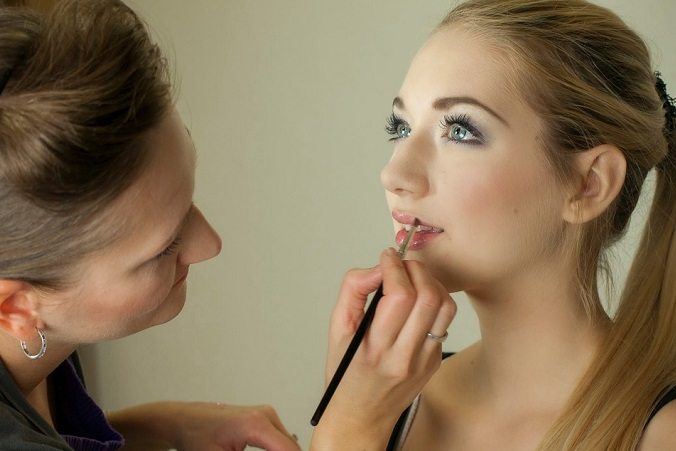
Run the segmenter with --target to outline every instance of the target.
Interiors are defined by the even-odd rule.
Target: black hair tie
[[[668,94],[666,84],[661,77],[661,72],[657,71],[654,74],[656,78],[655,86],[663,105],[665,120],[664,134],[669,144],[667,154],[664,159],[659,162],[656,166],[659,170],[664,171],[666,170],[668,165],[675,166],[676,168],[676,150],[672,144],[672,136],[674,132],[674,128],[676,121],[676,110],[675,99]]]

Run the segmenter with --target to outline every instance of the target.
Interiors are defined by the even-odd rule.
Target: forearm
[[[125,450],[131,451],[136,450],[148,450],[152,451],[172,449],[175,445],[176,422],[179,418],[178,407],[179,403],[171,402],[156,402],[132,407],[113,412],[107,413],[107,419],[111,424],[125,439]]]

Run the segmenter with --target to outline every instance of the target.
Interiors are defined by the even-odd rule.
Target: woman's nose
[[[412,136],[397,144],[392,157],[386,166],[381,170],[381,182],[386,190],[396,195],[401,196],[422,197],[427,194],[429,187],[429,182],[425,158],[425,153],[419,146],[423,143],[418,143]]]
[[[186,265],[194,264],[214,257],[220,253],[222,245],[221,239],[217,232],[214,230],[201,212],[197,207],[193,207],[192,217],[186,227],[184,234],[184,245],[179,255],[179,264]]]

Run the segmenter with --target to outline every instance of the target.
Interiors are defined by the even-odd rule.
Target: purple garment
[[[49,378],[54,399],[54,424],[57,431],[69,445],[76,451],[116,451],[124,445],[124,439],[118,432],[113,429],[100,408],[88,394],[78,371],[71,360],[67,359],[52,372]]]

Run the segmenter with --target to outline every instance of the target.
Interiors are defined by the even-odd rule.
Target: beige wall
[[[327,322],[343,272],[349,267],[373,265],[381,249],[392,244],[392,231],[378,173],[391,153],[383,131],[385,118],[413,53],[450,4],[446,1],[336,0],[136,0],[128,2],[148,20],[176,67],[180,84],[180,109],[200,152],[195,200],[223,237],[223,253],[216,259],[192,268],[188,301],[182,314],[170,323],[121,340],[85,349],[91,388],[106,409],[159,399],[208,400],[245,404],[272,403],[287,425],[306,444],[312,431],[308,422],[321,395]],[[676,9],[673,0],[606,0],[601,3],[615,9],[659,50],[656,60],[676,96],[676,40],[672,30]],[[463,294],[456,295],[460,309],[445,347],[450,351],[462,348],[479,338],[476,319]],[[617,252],[617,273],[622,283],[641,221],[634,221],[629,235]]]

